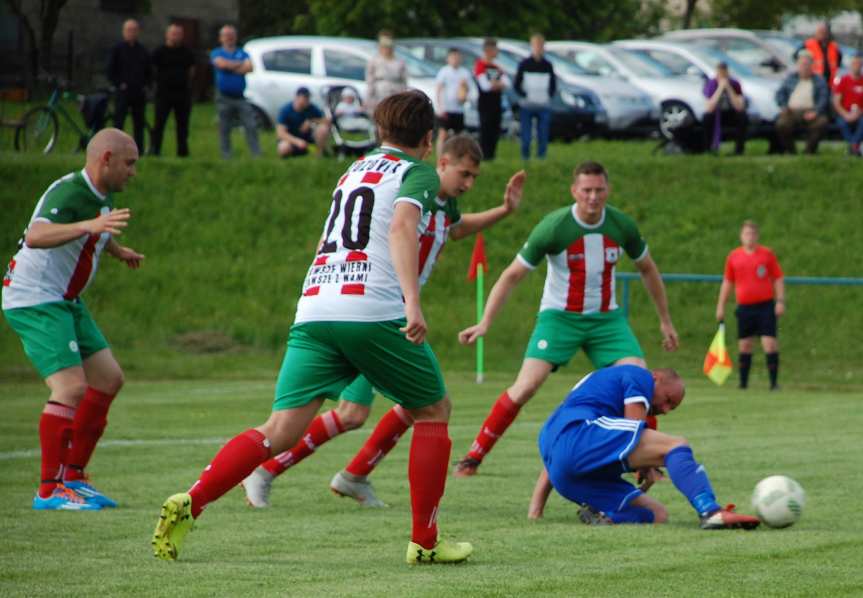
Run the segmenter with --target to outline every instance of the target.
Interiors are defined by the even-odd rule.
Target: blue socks
[[[653,512],[646,508],[640,507],[628,507],[621,511],[615,511],[606,514],[616,524],[646,524],[654,522],[654,516]]]
[[[720,509],[704,467],[696,462],[690,446],[680,446],[669,452],[665,458],[665,466],[674,485],[689,501],[693,508],[698,512],[699,516],[703,517]]]

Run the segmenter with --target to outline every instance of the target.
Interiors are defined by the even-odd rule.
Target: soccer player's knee
[[[662,524],[668,522],[668,512],[665,506],[660,504],[656,504],[651,507],[654,515],[654,524]]]
[[[104,389],[107,394],[114,395],[118,394],[124,385],[125,381],[125,376],[123,370],[118,366],[114,372],[112,372],[108,379],[107,384],[108,388]]]
[[[338,415],[339,421],[344,431],[354,430],[363,426],[369,415],[369,408],[349,403],[339,404],[336,410]]]
[[[52,394],[51,400],[67,405],[77,406],[84,398],[87,388],[86,382],[83,381],[66,384],[60,389],[55,390]]]
[[[690,446],[686,438],[677,436],[670,436],[667,445],[667,453],[675,449],[681,447]]]

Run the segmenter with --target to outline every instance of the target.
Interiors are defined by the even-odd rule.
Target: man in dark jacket
[[[527,160],[530,156],[530,148],[534,119],[537,124],[537,156],[541,159],[545,157],[550,131],[551,110],[550,103],[556,91],[556,78],[552,65],[544,56],[544,35],[535,34],[530,38],[531,54],[519,63],[514,85],[514,89],[521,97],[519,112],[521,135],[521,158]]]
[[[794,133],[798,127],[806,129],[807,135],[805,152],[811,154],[816,153],[820,141],[823,137],[829,124],[828,115],[829,90],[823,78],[813,74],[811,55],[807,52],[800,52],[797,62],[797,72],[789,75],[776,92],[776,101],[781,110],[776,122],[776,131],[782,152],[795,153]]]
[[[177,142],[177,155],[183,157],[188,156],[188,135],[191,100],[190,82],[194,69],[195,58],[193,52],[183,44],[183,28],[177,24],[172,24],[166,29],[166,43],[153,51],[152,60],[156,73],[155,125],[153,129],[151,154],[160,155],[164,130],[169,115],[172,109],[175,114]]]
[[[144,149],[144,137],[146,98],[146,90],[151,80],[151,66],[149,53],[138,41],[140,28],[137,20],[129,19],[124,22],[122,31],[123,41],[114,46],[111,52],[107,75],[110,82],[116,88],[114,126],[119,129],[123,129],[127,112],[131,111],[134,131],[134,139],[141,153]]]

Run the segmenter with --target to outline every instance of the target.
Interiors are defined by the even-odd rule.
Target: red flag
[[[476,239],[471,258],[468,275],[468,280],[473,281],[476,279],[478,264],[483,264],[483,272],[488,272],[488,264],[485,252],[484,238],[481,232],[476,234]]]

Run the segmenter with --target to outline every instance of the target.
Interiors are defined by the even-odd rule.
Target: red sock
[[[444,492],[451,447],[451,443],[446,422],[436,422],[422,421],[415,423],[409,458],[408,478],[409,476],[412,514],[412,541],[427,549],[433,548],[437,541],[438,532],[437,525],[438,507]]]
[[[309,426],[304,435],[296,445],[290,449],[279,454],[263,463],[262,467],[276,477],[311,454],[320,446],[344,431],[338,416],[334,409],[316,417]]]
[[[41,451],[41,480],[38,492],[43,499],[49,497],[60,480],[62,475],[62,465],[75,414],[75,408],[49,401],[44,408],[39,421],[39,432]]]
[[[107,414],[114,396],[88,386],[83,399],[76,410],[73,427],[71,445],[66,459],[64,471],[64,480],[76,480],[84,478],[84,471],[107,424]]]
[[[491,450],[495,444],[514,420],[520,410],[520,406],[513,402],[505,390],[496,401],[468,453],[468,457],[481,461]]]
[[[208,503],[215,501],[242,481],[258,466],[270,456],[270,443],[263,434],[256,430],[250,429],[235,437],[223,446],[189,491],[192,498],[192,517],[197,518]]]
[[[412,425],[412,419],[400,406],[395,406],[384,415],[362,447],[345,469],[349,473],[358,476],[367,476],[376,466],[392,449],[396,445],[400,438]]]

